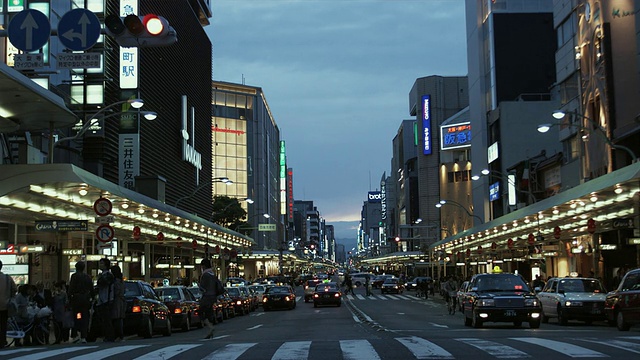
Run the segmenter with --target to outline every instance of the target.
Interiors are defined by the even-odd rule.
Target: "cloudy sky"
[[[287,146],[287,163],[294,171],[294,196],[296,200],[312,200],[328,223],[357,220],[368,191],[377,190],[383,172],[389,174],[393,139],[403,119],[409,119],[409,91],[417,78],[431,75],[462,76],[467,75],[464,0],[214,0],[212,24],[206,28],[213,45],[213,79],[261,87]]]

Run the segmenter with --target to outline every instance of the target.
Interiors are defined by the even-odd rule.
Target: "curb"
[[[377,331],[388,331],[388,330],[373,320],[354,305],[352,304],[351,300],[347,301],[346,300],[347,305],[358,318],[361,322],[366,324],[370,326],[376,330]]]

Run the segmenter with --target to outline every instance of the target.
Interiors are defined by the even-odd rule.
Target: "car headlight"
[[[527,298],[529,299],[525,299],[524,304],[525,306],[534,307],[538,306],[539,304],[538,299],[532,298]]]
[[[478,301],[478,305],[482,307],[496,306],[495,305],[494,299],[479,299]]]
[[[583,306],[583,302],[579,301],[572,301],[568,300],[564,302],[566,307],[570,307]]]

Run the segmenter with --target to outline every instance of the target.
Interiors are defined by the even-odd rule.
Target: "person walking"
[[[0,348],[4,348],[6,345],[6,334],[8,325],[9,309],[9,303],[13,301],[13,297],[16,295],[17,287],[13,279],[10,275],[2,273],[2,261],[0,261]]]
[[[89,311],[91,307],[91,300],[93,296],[93,282],[90,276],[85,273],[86,264],[82,261],[78,261],[75,265],[76,272],[72,275],[70,279],[68,295],[70,300],[70,305],[73,313],[74,321],[74,326],[72,332],[72,336],[76,342],[86,343],[89,321]]]
[[[345,291],[345,295],[350,293],[353,295],[354,295],[352,279],[350,275],[346,273],[344,281]]]
[[[100,323],[104,338],[104,342],[112,342],[115,340],[113,330],[111,315],[115,295],[114,286],[115,279],[110,270],[110,260],[107,258],[103,258],[99,260],[99,269],[102,271],[97,280],[98,292],[98,297],[96,307],[96,313]]]
[[[55,344],[59,344],[62,342],[68,342],[70,329],[65,321],[66,313],[68,306],[68,298],[66,290],[66,282],[62,280],[55,283],[52,293],[52,308],[54,320],[57,324],[59,329],[61,329],[61,334],[56,334]]]
[[[114,299],[111,311],[113,325],[115,337],[115,341],[124,341],[124,331],[123,324],[125,316],[126,302],[124,295],[125,290],[123,276],[121,269],[118,265],[113,265],[110,270],[114,276]]]
[[[201,316],[204,318],[203,323],[210,329],[205,339],[212,339],[214,331],[215,315],[213,308],[217,302],[217,296],[224,294],[224,288],[221,282],[212,270],[211,260],[205,258],[201,262],[202,274],[200,280],[199,286],[202,290],[203,294],[199,302],[199,306],[201,311]]]
[[[366,297],[367,296],[371,296],[372,294],[372,285],[369,277],[367,276],[365,280]]]

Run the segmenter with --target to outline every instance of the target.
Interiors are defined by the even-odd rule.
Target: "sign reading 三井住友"
[[[423,151],[423,155],[429,155],[432,153],[431,136],[430,96],[431,95],[422,95],[422,127],[424,144]]]
[[[451,125],[441,125],[441,150],[447,150],[460,148],[467,147],[471,147],[471,125],[469,122],[457,124]]]
[[[276,224],[258,224],[258,231],[276,231]]]
[[[38,231],[52,232],[63,231],[88,231],[88,220],[35,220],[35,230]]]

